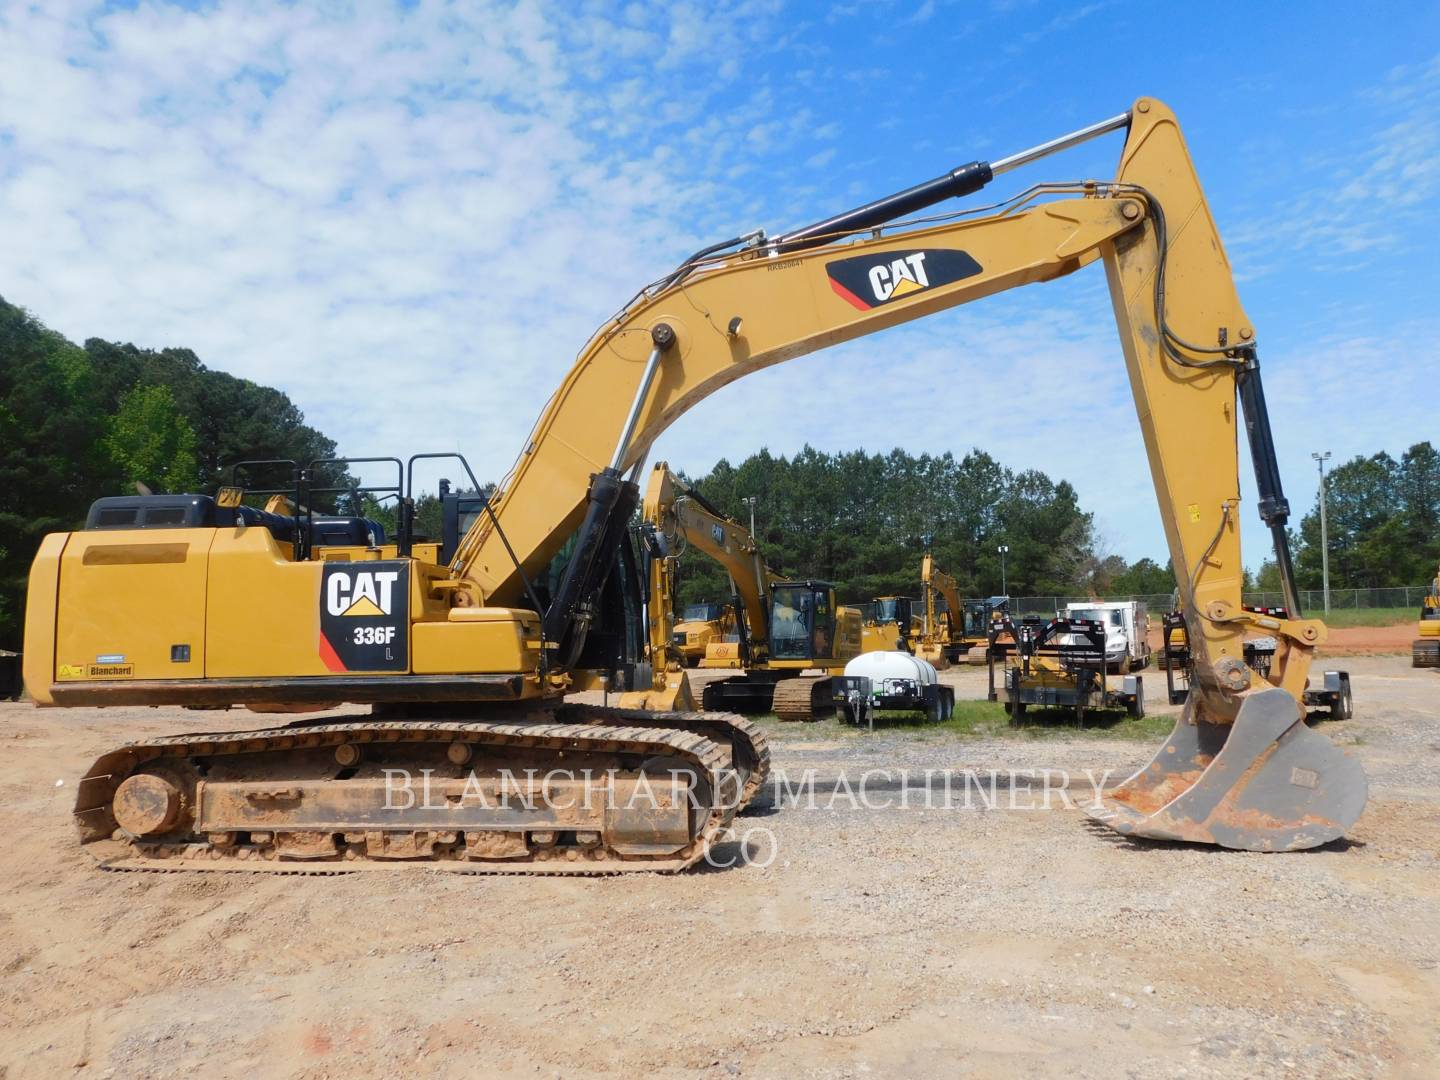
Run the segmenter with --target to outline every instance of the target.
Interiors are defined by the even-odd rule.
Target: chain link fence
[[[1405,587],[1352,589],[1330,589],[1330,610],[1381,608],[1420,608],[1423,598],[1431,593],[1432,585]],[[1025,616],[1052,616],[1070,603],[1084,603],[1092,601],[1094,597],[1053,595],[1011,598],[1012,615]],[[1103,601],[1144,601],[1151,614],[1172,610],[1174,593],[1106,596]],[[1244,604],[1266,607],[1284,607],[1284,599],[1281,593],[1273,591],[1255,591],[1242,594]],[[1323,590],[1300,590],[1300,599],[1303,611],[1310,615],[1324,610]]]

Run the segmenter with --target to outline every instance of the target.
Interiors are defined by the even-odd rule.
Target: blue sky
[[[351,455],[463,449],[482,476],[500,475],[589,332],[637,289],[702,244],[759,225],[775,233],[980,158],[994,158],[1123,110],[1139,94],[1158,96],[1177,110],[1258,331],[1287,490],[1299,512],[1314,500],[1314,448],[1345,458],[1435,438],[1439,274],[1432,246],[1440,200],[1440,6],[1348,5],[943,3],[784,4],[774,0],[656,4],[29,5],[0,3],[0,292],[65,334],[194,347],[207,364],[280,386]],[[655,453],[694,473],[761,448],[988,450],[1013,467],[1038,467],[1075,483],[1111,551],[1164,558],[1164,544],[1102,279],[1098,267],[1060,283],[1020,291],[761,372],[716,394],[665,434]],[[1115,136],[997,181],[995,196],[1041,181],[1110,175],[1121,141]],[[1244,460],[1247,562],[1267,555]],[[1078,428],[1096,433],[1087,452],[1049,450]]]

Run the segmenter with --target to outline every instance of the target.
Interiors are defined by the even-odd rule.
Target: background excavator
[[[155,506],[138,496],[86,530],[46,536],[30,571],[24,661],[25,685],[38,705],[170,704],[291,709],[343,702],[376,706],[371,715],[149,739],[102,754],[79,784],[75,812],[83,842],[113,866],[269,869],[370,863],[478,871],[571,873],[682,869],[703,857],[765,769],[764,741],[739,716],[633,712],[561,703],[570,690],[630,683],[641,652],[643,581],[628,533],[642,468],[656,437],[702,398],[758,369],[1009,289],[1103,266],[1186,618],[1195,676],[1181,719],[1153,762],[1104,798],[1091,815],[1120,833],[1262,850],[1310,848],[1341,836],[1364,809],[1367,783],[1358,764],[1305,723],[1300,698],[1324,624],[1301,618],[1285,531],[1287,516],[1261,383],[1255,329],[1239,302],[1228,263],[1174,115],[1156,99],[1140,98],[1127,112],[994,162],[975,161],[886,198],[775,237],[756,232],[707,247],[643,290],[597,330],[543,410],[512,471],[445,563],[416,548],[407,512],[393,543],[318,543],[308,514],[265,514],[230,492]],[[1275,620],[1276,656],[1265,678],[1245,664],[1241,646],[1256,617],[1242,608],[1237,439],[1242,417],[1258,481],[1260,518],[1271,531],[1291,617]],[[1060,150],[1115,130],[1126,136],[1113,180],[1042,183],[992,206],[915,214]],[[387,801],[386,770],[428,770],[426,799]],[[668,776],[668,794],[637,807],[629,796]],[[520,804],[490,797],[515,775],[525,776]],[[294,506],[307,507],[308,469],[298,470]],[[605,797],[576,802],[576,788],[598,786]]]
[[[918,635],[914,635],[914,653],[942,670],[951,664],[964,661],[971,648],[985,645],[989,635],[992,609],[988,601],[963,599],[955,578],[938,567],[928,550],[922,557],[921,578],[923,613]]]
[[[1412,667],[1440,668],[1440,572],[1438,570],[1429,595],[1423,598],[1417,629],[1417,637],[1412,643]]]
[[[744,668],[743,673],[706,684],[701,696],[706,713],[730,709],[745,713],[775,713],[781,720],[812,720],[835,713],[830,677],[843,673],[845,663],[860,652],[860,612],[836,604],[834,587],[824,581],[783,579],[766,565],[749,530],[726,517],[672,473],[663,461],[653,467],[645,498],[641,545],[649,564],[647,626],[652,688],[623,695],[621,707],[667,710],[692,699],[670,628],[677,563],[685,550],[694,549],[717,561],[729,575],[736,609],[743,612],[736,641],[712,643],[701,666],[705,668]]]

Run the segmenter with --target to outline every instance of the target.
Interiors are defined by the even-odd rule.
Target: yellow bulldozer
[[[1417,629],[1417,637],[1412,643],[1412,667],[1440,668],[1440,571],[1437,572],[1430,594],[1423,598]]]
[[[83,529],[45,536],[30,571],[23,665],[26,688],[38,706],[170,705],[291,710],[345,704],[372,706],[368,713],[263,723],[253,730],[148,736],[102,753],[79,781],[74,812],[82,844],[113,868],[277,870],[416,866],[464,872],[585,874],[685,869],[701,859],[763,780],[768,754],[761,732],[733,714],[629,711],[566,701],[574,691],[634,685],[643,645],[644,578],[629,534],[644,466],[656,437],[709,394],[765,367],[1016,288],[1103,268],[1184,610],[1194,676],[1182,716],[1156,758],[1088,812],[1117,833],[1258,850],[1311,848],[1343,835],[1363,811],[1368,791],[1360,765],[1305,722],[1300,696],[1325,624],[1300,616],[1286,534],[1287,514],[1261,381],[1257,329],[1245,311],[1174,113],[1156,99],[1141,97],[1125,112],[995,161],[972,161],[892,195],[774,236],[757,231],[705,247],[638,292],[584,344],[497,488],[446,560],[416,538],[408,512],[391,538],[360,517],[316,516],[309,462],[296,467],[289,512],[265,512],[235,493],[105,499]],[[1281,645],[1266,677],[1244,663],[1243,642],[1256,617],[1242,607],[1238,445],[1242,417],[1290,614],[1270,630]],[[1102,180],[1035,183],[986,207],[944,204],[1069,147],[1113,132],[1124,138],[1115,174]],[[838,613],[832,590],[811,581],[771,590],[770,662],[824,653]],[[397,798],[393,780],[424,775],[424,797]],[[478,423],[515,402],[472,402]],[[402,509],[418,495],[405,469]]]

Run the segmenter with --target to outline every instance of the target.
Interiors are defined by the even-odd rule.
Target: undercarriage
[[[487,720],[329,718],[262,730],[182,735],[129,745],[101,756],[81,780],[75,811],[82,842],[106,869],[211,870],[324,873],[383,868],[424,868],[466,873],[607,874],[631,871],[675,872],[697,863],[759,790],[769,770],[765,736],[744,718],[722,714],[650,713],[568,704]]]

